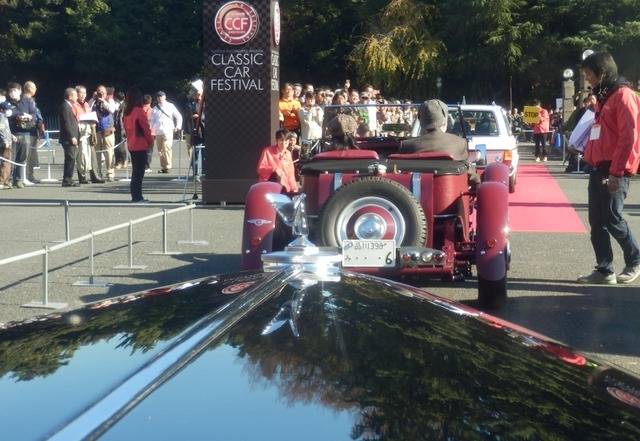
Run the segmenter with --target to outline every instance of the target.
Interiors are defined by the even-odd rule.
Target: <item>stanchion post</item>
[[[167,209],[163,209],[162,224],[162,233],[163,251],[155,252],[151,252],[148,254],[155,255],[178,255],[182,253],[177,251],[171,252],[168,251],[167,240]]]
[[[114,285],[110,283],[102,281],[94,281],[94,238],[95,236],[93,231],[91,231],[91,237],[89,241],[89,277],[87,281],[78,281],[73,283],[72,286],[100,286],[105,287]]]
[[[181,177],[181,173],[182,169],[181,168],[182,148],[184,132],[183,130],[180,130],[179,134],[178,145],[178,178],[177,178],[172,179],[172,181],[179,182],[183,182],[187,179]]]
[[[65,233],[65,241],[69,241],[70,239],[70,224],[69,201],[65,199],[64,204],[64,211]]]
[[[130,218],[129,222],[128,233],[128,249],[129,265],[119,265],[112,268],[122,270],[127,269],[142,269],[146,268],[146,265],[134,265],[133,262],[133,222]]]
[[[65,308],[69,305],[66,303],[60,303],[48,302],[48,266],[49,247],[45,245],[44,249],[44,253],[42,259],[42,301],[40,302],[35,301],[21,305],[24,307],[33,308],[60,309]]]
[[[47,172],[47,178],[39,180],[42,182],[48,182],[52,183],[59,182],[59,180],[51,177],[51,169],[52,157],[55,164],[54,150],[51,145],[49,131],[45,131],[45,145],[49,153],[48,157]]]
[[[70,214],[69,209],[70,205],[68,199],[62,203],[64,210],[63,208],[64,224],[64,239],[55,240],[54,243],[62,243],[70,241]]]
[[[129,173],[129,166],[133,167],[132,166],[132,164],[131,159],[129,150],[125,148],[127,160],[128,159],[126,168],[124,167],[126,175],[126,177],[121,179],[118,179],[119,182],[130,182],[131,180]],[[123,143],[127,141],[125,141],[120,142]]]
[[[194,216],[195,205],[192,203],[190,204],[191,208],[189,210],[189,234],[190,240],[182,240],[177,242],[180,244],[205,245],[209,243],[206,241],[194,241],[194,220],[193,216]]]

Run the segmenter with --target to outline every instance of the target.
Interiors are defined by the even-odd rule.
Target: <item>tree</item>
[[[355,46],[348,61],[355,66],[362,81],[379,84],[384,90],[392,90],[405,96],[409,96],[432,91],[435,85],[434,79],[443,67],[445,47],[442,41],[429,32],[439,15],[436,7],[418,0],[394,0],[382,10],[377,20],[369,22],[371,32],[360,37],[360,41]]]
[[[465,96],[468,102],[496,102],[507,106],[512,78],[516,106],[535,96],[550,106],[559,95],[564,68],[571,67],[578,74],[581,52],[587,48],[609,50],[617,61],[622,74],[635,82],[640,76],[640,60],[635,49],[640,42],[640,23],[637,0],[606,2],[599,0],[415,0],[282,0],[281,76],[282,80],[339,86],[347,77],[357,87],[371,82],[385,94],[417,100],[436,95],[436,77],[442,77],[442,99],[455,103]],[[0,88],[10,81],[34,81],[38,86],[38,100],[43,110],[56,108],[62,97],[63,88],[81,83],[90,88],[102,83],[124,90],[135,83],[150,93],[162,87],[169,95],[182,97],[191,79],[202,74],[202,0],[131,1],[121,0],[6,0],[0,4]]]
[[[132,2],[123,0],[27,0],[19,2],[8,2],[0,7],[0,63],[3,67],[0,77],[0,85],[13,80],[22,83],[32,79],[38,86],[38,100],[44,111],[53,111],[62,99],[62,91],[67,87],[82,83],[90,89],[101,83],[124,91],[134,83],[150,93],[161,88],[171,95],[181,96],[190,79],[202,73],[202,1],[167,0],[160,3],[148,0]]]

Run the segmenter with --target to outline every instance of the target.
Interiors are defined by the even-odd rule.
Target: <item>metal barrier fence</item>
[[[108,282],[95,281],[93,261],[94,255],[94,238],[98,236],[122,229],[128,228],[128,265],[116,265],[114,269],[123,270],[142,269],[147,267],[133,264],[133,226],[162,216],[162,250],[149,253],[156,255],[172,255],[181,254],[181,252],[168,250],[168,234],[167,221],[168,215],[189,210],[189,233],[190,239],[177,242],[181,244],[206,245],[207,241],[194,241],[193,211],[197,206],[191,203],[172,209],[164,209],[160,212],[138,219],[92,232],[74,239],[70,239],[69,209],[72,205],[101,207],[118,206],[132,206],[129,204],[70,203],[68,200],[61,203],[0,203],[0,205],[23,206],[55,206],[63,205],[65,209],[65,239],[61,244],[50,246],[44,246],[43,249],[0,260],[0,266],[21,261],[40,256],[42,257],[42,302],[36,301],[21,305],[24,307],[54,309],[61,309],[67,307],[67,303],[48,302],[49,254],[85,241],[89,243],[89,271],[88,280],[72,283],[76,286],[111,286]],[[164,206],[177,204],[145,204],[145,206]]]

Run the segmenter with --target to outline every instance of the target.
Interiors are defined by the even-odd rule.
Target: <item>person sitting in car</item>
[[[418,116],[420,122],[422,135],[418,137],[401,141],[398,153],[407,154],[425,152],[438,152],[449,153],[455,160],[468,162],[469,158],[467,140],[452,134],[446,132],[447,127],[448,111],[446,104],[441,101],[436,99],[424,101],[419,109]],[[480,184],[480,179],[473,164],[469,164],[469,183],[474,187]]]
[[[339,150],[358,149],[357,142],[354,135],[358,128],[358,124],[356,119],[354,116],[345,114],[338,114],[327,124],[327,129],[331,137],[328,150]]]
[[[475,129],[475,135],[486,136],[493,135],[497,134],[497,126],[492,114],[485,112],[482,116],[481,120],[476,124]]]
[[[276,132],[276,144],[264,148],[260,156],[256,170],[260,181],[267,181],[278,182],[285,188],[286,192],[294,192],[298,191],[298,186],[295,176],[295,171],[291,154],[288,148],[289,144],[289,131],[286,129],[281,129]]]

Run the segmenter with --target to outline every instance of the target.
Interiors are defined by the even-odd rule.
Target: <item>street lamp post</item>
[[[583,105],[582,104],[588,93],[587,89],[586,91],[584,76],[581,71],[579,75],[580,79],[580,89],[579,94],[580,96],[579,105]],[[594,51],[590,49],[586,49],[582,54],[581,56],[583,61],[590,55],[594,53]]]
[[[573,99],[575,92],[575,84],[572,79],[574,75],[573,70],[569,69],[565,69],[563,73],[563,77],[564,79],[563,83],[562,100],[562,105],[563,109],[562,116],[564,122],[568,121],[573,111],[574,104]]]

